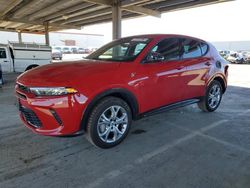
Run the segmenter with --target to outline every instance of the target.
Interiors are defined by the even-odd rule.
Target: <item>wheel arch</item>
[[[126,102],[129,106],[131,110],[132,114],[132,119],[136,119],[138,117],[139,111],[139,107],[137,99],[134,94],[127,90],[128,89],[120,88],[113,88],[100,93],[95,96],[87,106],[85,110],[84,111],[80,126],[80,130],[82,130],[86,131],[86,127],[89,116],[96,104],[101,100],[106,97],[112,96],[115,97],[120,98]]]
[[[220,83],[222,87],[223,93],[225,93],[227,86],[227,84],[224,77],[222,75],[218,74],[216,75],[214,75],[210,80],[207,85],[208,86],[211,82],[215,80],[219,82],[220,82]]]
[[[32,64],[28,66],[25,70],[26,71],[30,70],[30,69],[40,66],[37,64]]]

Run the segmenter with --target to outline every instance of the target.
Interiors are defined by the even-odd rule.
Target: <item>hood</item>
[[[60,86],[69,85],[76,82],[82,81],[86,78],[93,75],[112,71],[118,68],[119,63],[115,62],[101,61],[93,60],[82,60],[80,61],[68,62],[58,63],[54,63],[38,67],[28,71],[22,74],[17,78],[17,82],[24,85],[29,86],[45,87],[54,86]]]

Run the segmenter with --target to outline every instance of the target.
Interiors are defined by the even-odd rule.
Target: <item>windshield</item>
[[[129,37],[131,38],[126,38],[118,40],[115,41],[108,44],[97,50],[97,51],[86,57],[86,59],[102,60],[111,61],[133,61],[142,51],[150,41],[150,39],[149,38],[137,37]]]

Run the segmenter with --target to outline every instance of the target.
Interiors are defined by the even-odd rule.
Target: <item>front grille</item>
[[[18,84],[18,88],[22,91],[25,92],[29,92],[30,91],[28,87],[24,86],[25,85]]]
[[[42,126],[42,123],[41,122],[34,112],[31,110],[22,106],[23,105],[19,104],[19,109],[22,115],[25,120],[26,121],[32,126],[36,128],[38,128]]]

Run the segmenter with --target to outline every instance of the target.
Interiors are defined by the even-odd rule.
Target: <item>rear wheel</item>
[[[87,126],[87,139],[93,144],[101,148],[110,148],[115,146],[122,142],[127,135],[129,131],[132,119],[131,111],[130,108],[126,102],[119,98],[113,97],[107,97],[98,103],[90,115]]]
[[[202,100],[198,103],[198,107],[203,111],[208,112],[212,112],[216,110],[219,106],[222,98],[222,87],[220,82],[216,80],[212,81],[210,85],[209,85],[207,89],[206,94]]]

